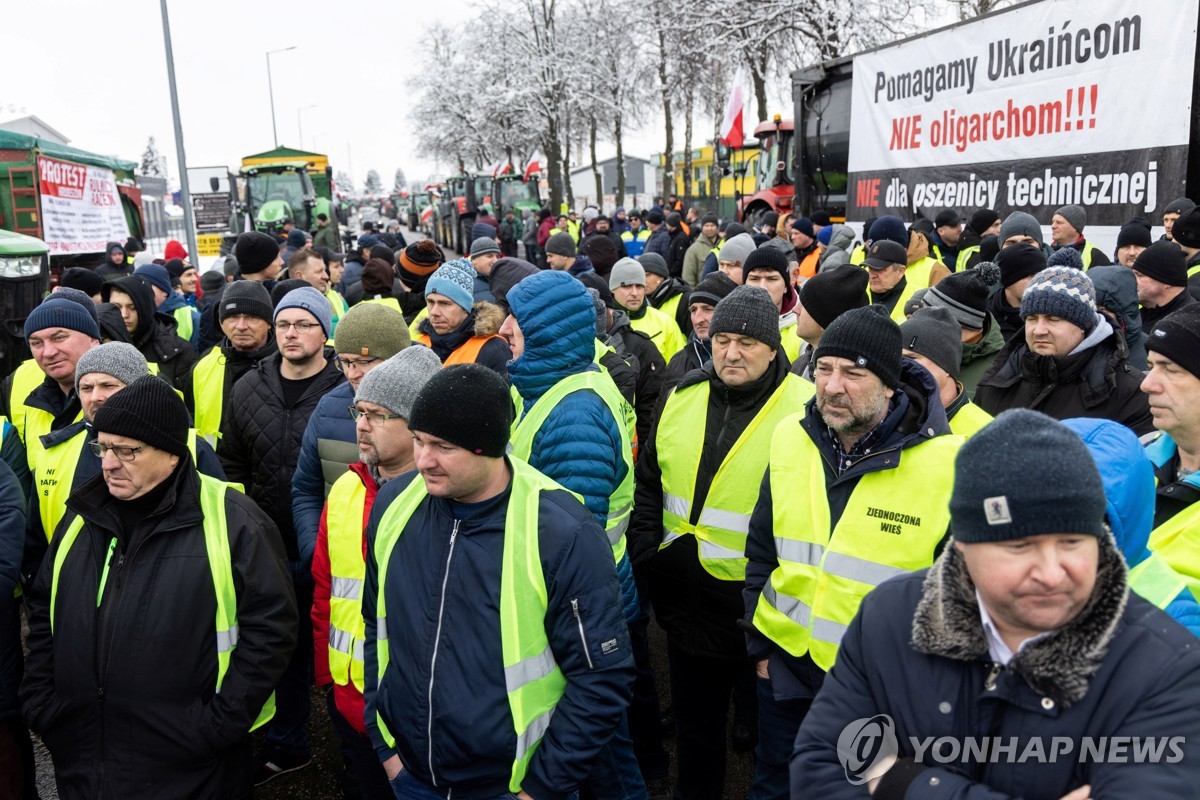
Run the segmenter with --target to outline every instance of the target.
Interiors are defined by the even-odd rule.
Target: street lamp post
[[[271,111],[273,131],[274,145],[278,148],[278,140],[273,93],[273,84],[272,80],[270,56],[279,53],[297,49],[298,46],[290,46],[288,47],[266,52],[266,60]]]
[[[318,106],[314,104],[314,105],[305,106],[297,109],[297,118],[299,141],[300,148],[303,149],[304,145],[302,123],[302,112],[306,110],[317,108]]]
[[[187,164],[173,59],[173,49],[168,15],[167,0],[160,0],[160,6],[163,29],[163,34],[177,156],[180,175],[181,192],[180,203],[184,212],[185,232],[189,247],[189,254],[193,264],[199,269],[199,256],[187,168]]]

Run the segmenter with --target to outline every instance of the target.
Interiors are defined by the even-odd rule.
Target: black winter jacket
[[[629,531],[629,546],[640,576],[647,579],[656,616],[673,644],[689,653],[719,658],[746,659],[745,639],[737,621],[743,616],[742,583],[716,579],[700,565],[695,538],[688,534],[662,550],[657,549],[663,540],[663,498],[662,473],[658,460],[658,441],[663,432],[656,423],[648,441],[643,444],[636,467],[635,505]],[[728,387],[714,373],[712,364],[688,373],[675,392],[686,392],[707,382],[710,390],[704,430],[666,431],[667,436],[704,436],[691,506],[694,519],[699,517],[717,470],[736,441],[776,389],[789,377],[786,359],[776,357],[760,380],[744,387]],[[769,453],[761,453],[761,468],[765,470]],[[738,480],[755,480],[749,474]]]
[[[29,596],[30,649],[21,696],[26,719],[54,756],[59,796],[66,800],[103,797],[154,800],[161,798],[224,798],[241,795],[246,776],[242,774],[250,727],[286,667],[295,644],[298,615],[289,572],[274,524],[240,492],[227,491],[225,504],[240,635],[219,695],[215,695],[217,670],[215,622],[216,599],[204,540],[197,474],[188,457],[167,480],[172,483],[158,505],[133,531],[123,530],[118,502],[109,494],[102,476],[94,477],[68,498],[68,511]],[[86,521],[60,572],[52,633],[49,604],[53,565],[62,532],[77,514]],[[125,542],[115,547],[101,602],[96,604],[102,570],[113,538]]]
[[[190,384],[191,371],[196,362],[196,354],[189,342],[176,335],[177,322],[172,316],[155,311],[153,294],[149,285],[137,277],[126,277],[105,285],[102,295],[107,303],[113,290],[123,292],[131,297],[137,311],[138,324],[130,336],[131,342],[150,363],[157,363],[160,377],[185,394]]]
[[[670,276],[682,281],[684,262],[687,250],[691,243],[687,234],[681,228],[669,233],[669,243],[667,247],[667,253],[664,257],[667,263]]]
[[[682,383],[685,377],[694,370],[698,370],[711,362],[712,357],[710,340],[698,340],[694,333],[689,334],[685,347],[679,352],[675,354],[667,364],[659,395],[656,413],[661,413],[661,409],[671,391]]]
[[[292,407],[285,407],[280,368],[282,356],[277,353],[258,363],[255,368],[235,384],[230,394],[228,409],[222,421],[219,455],[229,481],[244,484],[247,495],[256,501],[278,527],[290,561],[299,560],[299,554],[292,514],[291,483],[308,419],[321,398],[345,379],[334,364],[332,348],[325,348],[326,366],[316,377],[302,397]]]
[[[1012,408],[1028,408],[1040,411],[1059,420],[1080,417],[1109,419],[1124,424],[1140,436],[1152,432],[1154,427],[1146,395],[1139,390],[1144,375],[1129,365],[1124,337],[1109,326],[1107,336],[1099,327],[1088,337],[1101,339],[1080,353],[1062,357],[1042,356],[1031,352],[1023,337],[1015,336],[997,356],[995,362],[977,385],[974,403],[994,416]]]
[[[378,571],[374,549],[377,527],[392,502],[418,476],[415,471],[389,482],[380,491],[369,519],[366,577],[362,598],[365,629],[366,726],[381,759],[397,752],[406,768],[423,782],[468,798],[506,795],[516,739],[505,685],[500,630],[500,584],[505,515],[512,485],[497,497],[466,505],[430,496],[414,512],[392,552],[385,592],[391,665],[380,684],[376,658]],[[538,548],[547,592],[545,629],[553,656],[568,683],[526,773],[523,789],[540,800],[564,800],[586,778],[598,753],[607,744],[632,693],[634,665],[612,551],[597,521],[576,499],[562,492],[543,492],[539,500]],[[389,749],[378,731],[376,711],[396,738],[396,750]]]
[[[660,352],[648,336],[631,328],[628,316],[624,311],[614,311],[607,336],[602,338],[603,343],[613,348],[625,361],[636,369],[638,374],[635,392],[636,429],[639,442],[646,441],[649,436],[665,371],[665,363]]]

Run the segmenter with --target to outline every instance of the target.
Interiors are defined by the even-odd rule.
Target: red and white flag
[[[720,141],[734,149],[742,147],[744,140],[743,126],[745,95],[744,89],[745,81],[745,75],[744,68],[739,68],[732,82],[730,97],[725,107],[723,119],[720,130]]]
[[[540,152],[535,152],[528,161],[523,172],[523,176],[526,181],[530,179],[533,175],[546,169],[545,159]]]

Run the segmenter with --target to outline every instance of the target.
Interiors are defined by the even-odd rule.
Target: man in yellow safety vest
[[[600,526],[576,497],[520,459],[505,455],[513,413],[508,387],[497,373],[475,363],[447,367],[430,378],[413,404],[408,420],[417,470],[389,481],[381,490],[369,518],[362,612],[365,623],[365,720],[377,754],[397,795],[543,798],[571,795],[600,765],[597,758],[617,728],[631,694],[633,664],[611,552]]]
[[[744,635],[738,624],[743,614],[746,532],[758,493],[754,479],[765,471],[773,430],[782,419],[801,409],[814,392],[811,384],[790,373],[781,349],[777,307],[764,289],[739,286],[717,303],[707,328],[712,348],[712,362],[689,373],[667,398],[658,423],[638,459],[630,546],[651,593],[657,621],[666,631],[678,761],[676,798],[721,797],[725,783],[726,723],[731,697],[735,692],[753,702],[754,668],[746,654]]]
[[[367,545],[365,527],[380,487],[415,468],[412,438],[407,422],[416,396],[429,378],[441,369],[442,363],[428,348],[419,347],[406,349],[380,364],[362,379],[343,412],[353,418],[359,458],[335,483],[322,512],[312,565],[314,592],[311,613],[313,629],[314,674],[317,685],[325,688],[328,713],[350,763],[346,765],[364,798],[392,798],[387,779],[366,733],[363,702],[365,629],[361,609],[361,593]]]
[[[245,796],[250,764],[251,731],[272,715],[271,694],[296,644],[297,609],[278,531],[269,518],[235,487],[198,473],[188,448],[189,414],[176,393],[161,379],[147,374],[109,398],[96,414],[94,450],[101,460],[101,472],[73,491],[28,599],[30,630],[22,703],[26,720],[51,751],[61,798],[102,796],[224,798]]]
[[[883,580],[930,566],[946,535],[955,455],[963,439],[951,435],[930,373],[902,359],[901,329],[876,306],[843,312],[825,331],[814,354],[816,395],[801,411],[782,420],[772,437],[768,467],[749,525],[744,618],[752,625],[747,648],[758,669],[759,737],[752,797],[788,798],[788,767],[797,731],[836,656],[840,641],[864,596]]]

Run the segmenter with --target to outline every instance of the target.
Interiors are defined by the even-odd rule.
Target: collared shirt
[[[1006,667],[1015,655],[1003,640],[993,622],[977,589],[976,591],[977,604],[979,608],[982,625],[988,645],[989,655],[993,661]],[[1052,632],[1048,631],[1036,635],[1021,642],[1016,651],[1020,652],[1026,646],[1047,636]]]

